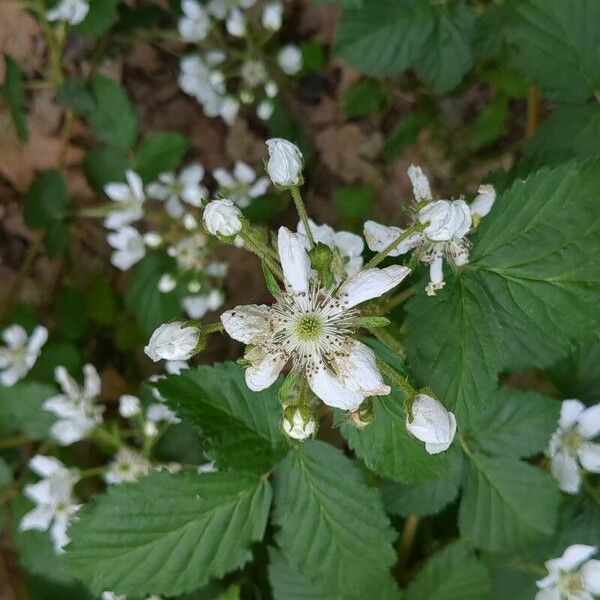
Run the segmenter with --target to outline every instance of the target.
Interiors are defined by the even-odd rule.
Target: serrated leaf
[[[195,589],[244,565],[251,557],[250,545],[263,537],[271,500],[271,488],[267,481],[246,473],[182,473],[175,475],[159,471],[136,483],[110,487],[107,492],[81,511],[69,531],[72,541],[67,550],[67,562],[72,572],[98,592],[107,589],[126,594],[139,595],[150,593],[175,595]]]
[[[403,484],[391,481],[384,482],[382,489],[382,495],[385,508],[388,513],[404,516],[414,515],[423,516],[432,515],[438,513],[447,505],[455,500],[458,494],[463,470],[463,456],[457,449],[450,449],[447,467],[437,479],[421,481],[413,484]]]
[[[11,57],[7,54],[4,55],[5,73],[5,79],[4,83],[0,88],[0,93],[4,98],[10,109],[12,117],[14,121],[19,139],[23,141],[27,141],[29,136],[27,120],[25,108],[25,100],[23,88],[23,72],[18,63]]]
[[[517,459],[506,457],[491,457],[476,453],[471,453],[459,514],[459,529],[464,537],[471,540],[476,547],[496,552],[514,550],[541,537],[553,535],[555,529],[558,506],[560,501],[560,493],[556,484],[549,474]]]
[[[595,0],[516,0],[508,4],[512,14],[508,35],[513,49],[513,60],[522,73],[542,87],[546,94],[555,99],[563,101],[583,102],[600,90],[600,62],[598,58],[598,48],[600,44],[600,29],[592,24],[600,23],[600,4]]]
[[[434,27],[431,33],[422,46],[416,61],[416,70],[419,77],[439,94],[445,94],[456,87],[473,64],[472,41],[475,19],[475,13],[472,7],[460,3],[452,4],[436,4],[431,7],[434,17]]]
[[[436,598],[447,600],[486,600],[491,598],[490,578],[487,569],[476,557],[473,551],[461,542],[453,544],[434,554],[409,587],[406,596],[407,600],[432,600]]]
[[[553,399],[533,392],[525,392],[505,387],[494,393],[485,412],[468,433],[469,438],[481,450],[490,454],[519,457],[527,457],[541,452],[546,448],[551,435],[557,426],[560,409],[560,403]]]
[[[57,393],[55,387],[38,383],[21,381],[10,387],[0,387],[0,430],[4,435],[16,432],[22,432],[34,439],[41,439],[45,438],[48,430],[55,419],[51,414],[41,408],[43,401]]]
[[[136,163],[136,169],[144,181],[148,182],[154,179],[161,173],[174,170],[179,166],[185,154],[189,148],[189,141],[187,137],[174,132],[161,131],[149,134],[139,148],[137,152]]]
[[[218,363],[212,366],[202,366],[184,371],[179,375],[172,375],[159,382],[158,388],[170,407],[185,421],[198,427],[202,432],[207,454],[216,461],[219,469],[242,469],[265,473],[282,459],[287,449],[287,441],[280,429],[281,406],[277,398],[276,385],[260,392],[250,391],[245,382],[243,369],[235,363]]]
[[[385,515],[378,493],[367,486],[358,467],[338,449],[319,441],[307,441],[291,451],[275,472],[275,498],[274,523],[280,528],[275,539],[291,564],[302,573],[309,574],[330,593],[352,598],[364,598],[390,586],[389,569],[396,559],[392,544],[396,535]]]

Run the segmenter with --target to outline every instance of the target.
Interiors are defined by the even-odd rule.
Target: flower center
[[[310,314],[300,318],[296,326],[296,334],[301,341],[310,342],[317,340],[323,332],[323,325],[320,319],[314,314]]]
[[[559,581],[559,587],[561,594],[567,597],[575,596],[585,591],[582,578],[579,573],[569,573],[562,575]]]
[[[573,453],[577,453],[581,446],[583,441],[583,439],[577,430],[573,429],[564,436],[563,441],[564,448]]]

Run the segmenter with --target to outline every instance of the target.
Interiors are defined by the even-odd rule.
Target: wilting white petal
[[[470,205],[470,211],[472,215],[476,215],[481,218],[489,214],[496,199],[496,191],[492,185],[481,185],[478,190],[478,194]]]
[[[267,354],[260,362],[253,364],[245,370],[245,379],[248,386],[252,391],[261,391],[271,386],[276,380],[288,359],[276,354]]]
[[[305,242],[303,234],[295,234],[285,227],[280,227],[278,234],[278,251],[286,284],[296,293],[306,293],[309,289],[309,280],[311,272],[310,260],[305,248]]]
[[[221,315],[221,321],[226,331],[230,337],[245,344],[256,343],[263,340],[269,335],[270,329],[268,320],[269,312],[269,307],[265,305],[242,305],[226,312]]]
[[[428,179],[424,174],[421,168],[415,165],[411,165],[407,172],[413,187],[413,193],[416,201],[420,202],[424,200],[431,200],[432,196]]]
[[[378,268],[372,268],[364,270],[350,277],[343,283],[336,295],[347,302],[347,307],[350,308],[370,299],[377,298],[381,296],[398,285],[411,271],[408,267],[398,265],[394,265],[382,269]]]
[[[353,345],[348,354],[334,359],[336,374],[341,384],[346,388],[358,392],[364,396],[382,395],[386,395],[390,393],[390,387],[385,384],[379,370],[376,365],[376,358],[374,352],[364,344],[356,341]]]
[[[581,485],[581,478],[579,466],[575,457],[565,451],[560,451],[552,458],[551,471],[553,476],[557,481],[561,490],[570,494],[577,494]]]
[[[326,371],[323,367],[319,367],[313,372],[308,373],[308,381],[311,389],[325,404],[329,406],[346,410],[356,410],[364,400],[365,396],[357,391],[346,388],[341,383],[335,376]]]

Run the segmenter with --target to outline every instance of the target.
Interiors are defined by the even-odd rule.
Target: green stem
[[[204,333],[208,333],[208,334],[212,333],[223,332],[224,328],[221,322],[217,322],[210,324],[201,326]]]
[[[116,449],[120,449],[122,445],[122,441],[105,429],[101,428],[97,428],[92,432],[91,437],[98,442],[112,447]]]
[[[24,444],[28,443],[32,441],[30,437],[24,434],[19,434],[0,440],[0,449],[5,449],[9,448],[18,447]]]
[[[422,230],[426,224],[417,223],[410,227],[401,234],[385,248],[374,256],[365,266],[364,269],[367,269],[375,267],[381,263],[400,243],[411,235]]]
[[[391,350],[396,353],[403,358],[407,357],[406,356],[406,352],[401,342],[395,338],[390,332],[384,329],[380,328],[366,328],[370,333],[387,347]]]
[[[268,267],[270,271],[282,281],[284,281],[283,273],[281,269],[268,254],[264,245],[259,242],[255,239],[246,231],[242,230],[239,235],[240,235],[246,244],[247,248],[259,257]]]
[[[312,248],[315,244],[315,242],[312,231],[309,225],[308,217],[304,203],[298,186],[293,186],[290,188],[290,192],[294,201],[296,209],[300,218],[301,222],[303,223],[306,234]]]
[[[110,468],[106,465],[95,467],[87,469],[80,471],[79,476],[80,476],[80,480],[97,476],[101,476],[105,474]]]
[[[377,358],[377,365],[380,371],[386,375],[391,381],[401,389],[407,399],[414,397],[417,393],[414,387],[404,378],[397,373],[398,372],[385,362]]]

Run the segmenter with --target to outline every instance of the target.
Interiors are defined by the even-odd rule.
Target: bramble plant
[[[0,120],[9,142],[0,141],[0,501],[4,522],[0,558],[7,598],[274,600],[593,600],[600,597],[600,294],[600,4],[595,0],[101,0],[9,0],[0,7],[0,51],[4,56]]]

